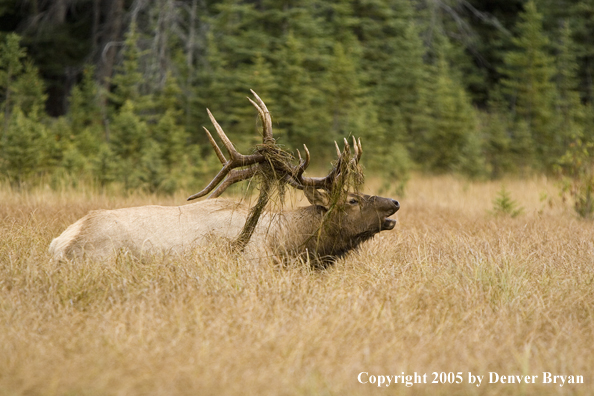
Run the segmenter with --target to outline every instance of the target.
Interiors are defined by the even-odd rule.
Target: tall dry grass
[[[52,263],[46,251],[50,240],[90,209],[160,203],[174,205],[183,202],[184,194],[169,198],[146,196],[118,198],[87,192],[0,193],[0,395],[241,395],[488,394],[592,394],[594,390],[594,224],[576,219],[570,208],[558,199],[554,183],[544,180],[506,181],[506,188],[525,209],[525,214],[513,219],[487,214],[502,183],[469,183],[449,177],[413,179],[401,204],[396,230],[382,234],[326,271],[312,271],[303,267],[279,268],[224,254],[216,245],[187,257],[159,257],[141,262],[125,257],[94,263]],[[411,374],[416,371],[433,380],[432,372],[463,372],[465,384],[417,384],[409,388],[400,384],[381,389],[356,381],[360,372],[378,375]],[[489,371],[505,375],[539,375],[538,384],[487,384]],[[583,385],[542,384],[542,371],[585,376]],[[467,372],[486,376],[481,387],[467,384]]]

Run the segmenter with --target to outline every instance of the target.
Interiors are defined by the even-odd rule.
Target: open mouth
[[[385,218],[382,223],[382,230],[392,230],[395,226],[397,222],[395,219]]]

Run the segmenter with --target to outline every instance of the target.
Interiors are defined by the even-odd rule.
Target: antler
[[[310,161],[310,152],[304,144],[305,159],[301,158],[301,154],[298,150],[299,164],[294,166],[287,161],[262,154],[264,151],[249,155],[243,155],[238,152],[210,111],[207,108],[208,115],[225,147],[230,158],[226,158],[207,128],[204,129],[213,148],[223,167],[207,186],[201,191],[189,197],[188,200],[199,198],[211,193],[209,198],[219,197],[231,184],[248,179],[254,176],[258,170],[258,164],[269,162],[275,172],[289,184],[298,189],[309,187],[324,189],[330,191],[337,178],[345,171],[343,162],[349,158],[353,166],[358,165],[362,152],[361,142],[353,137],[354,156],[351,157],[349,142],[344,138],[345,145],[342,154],[335,141],[338,159],[335,166],[326,177],[304,177],[303,174],[309,165]],[[257,110],[262,123],[263,144],[267,147],[272,147],[275,142],[272,132],[272,122],[270,114],[264,102],[254,91],[250,90],[256,100],[248,99]]]
[[[275,142],[273,138],[272,131],[272,122],[270,114],[265,104],[262,100],[256,93],[256,92],[250,89],[250,91],[256,99],[257,103],[248,97],[247,98],[254,107],[258,110],[261,121],[263,125],[263,144],[272,144]]]
[[[344,138],[344,148],[342,152],[340,150],[337,143],[335,141],[335,146],[338,158],[336,164],[326,177],[304,177],[303,174],[308,165],[309,165],[310,157],[309,151],[305,145],[304,146],[306,158],[303,160],[299,151],[298,153],[300,164],[293,177],[294,183],[288,182],[293,186],[300,189],[304,189],[306,187],[312,187],[318,189],[323,189],[330,191],[337,178],[341,175],[344,160],[350,158],[350,146],[347,140]],[[352,165],[356,166],[359,162],[363,152],[360,140],[353,137],[353,143],[354,155],[350,160]]]

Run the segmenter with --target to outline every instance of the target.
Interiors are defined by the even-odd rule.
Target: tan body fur
[[[231,238],[240,232],[247,215],[247,208],[243,205],[227,200],[218,199],[204,201],[182,206],[159,206],[155,205],[111,210],[94,210],[70,226],[58,237],[53,240],[50,246],[50,253],[57,258],[99,258],[109,256],[119,250],[125,250],[135,255],[162,253],[180,253],[206,242],[209,237]],[[256,234],[254,240],[259,238]]]

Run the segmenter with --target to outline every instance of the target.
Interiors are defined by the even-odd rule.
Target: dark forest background
[[[329,163],[334,157],[333,141],[352,135],[362,138],[368,174],[380,175],[388,186],[403,187],[411,170],[433,173],[454,173],[471,178],[499,178],[505,175],[564,174],[575,179],[591,178],[592,146],[594,131],[594,0],[301,0],[184,0],[1,0],[0,5],[0,176],[19,188],[44,181],[53,186],[86,182],[169,194],[179,188],[198,188],[220,167],[201,127],[211,125],[204,108],[208,107],[243,153],[259,142],[256,112],[245,98],[252,88],[265,100],[272,114],[277,142],[292,150],[306,143],[312,152],[314,167]]]

